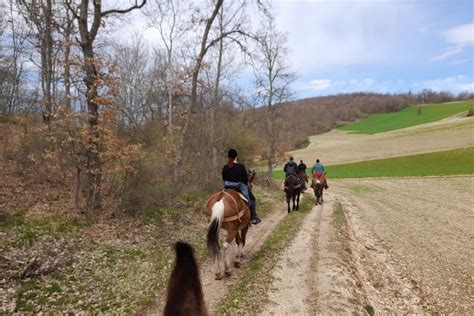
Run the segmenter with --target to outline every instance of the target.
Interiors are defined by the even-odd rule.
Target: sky
[[[448,91],[455,93],[466,91],[474,92],[474,1],[454,0],[449,1],[433,0],[392,0],[374,0],[288,1],[273,2],[278,27],[287,33],[293,67],[298,77],[293,86],[297,97],[306,97],[358,91],[386,92],[395,93],[428,89]]]
[[[464,91],[474,92],[474,0],[268,0],[272,5],[276,23],[280,31],[286,33],[290,52],[289,63],[297,77],[292,86],[295,98],[302,98],[360,91],[385,93],[416,92],[426,89],[456,93]],[[147,27],[147,23],[140,11],[135,11],[130,20],[134,27],[127,23],[126,28],[129,35],[135,36],[134,30],[144,31],[144,38],[154,45],[159,39],[158,33]],[[243,69],[234,82],[245,90],[254,89],[252,71]],[[123,38],[123,30],[117,33]],[[131,0],[114,0],[120,2],[126,2]],[[259,16],[251,13],[251,17]],[[186,5],[187,0],[181,0]]]

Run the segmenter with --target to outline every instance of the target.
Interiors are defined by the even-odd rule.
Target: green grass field
[[[474,174],[474,147],[422,154],[376,160],[345,164],[329,166],[326,167],[328,179],[343,178],[387,177],[420,176],[445,175],[451,175]],[[274,179],[284,179],[284,174],[282,170],[276,170],[273,174]]]
[[[367,134],[372,134],[394,130],[436,121],[468,110],[474,107],[474,101],[466,101],[468,102],[453,103],[431,104],[420,106],[421,110],[421,114],[417,114],[417,110],[419,106],[410,106],[399,112],[387,113],[371,115],[367,118],[357,122],[338,127],[338,129],[354,133]]]

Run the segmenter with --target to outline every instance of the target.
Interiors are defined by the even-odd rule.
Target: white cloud
[[[442,52],[431,59],[433,61],[440,61],[448,59],[459,54],[463,52],[466,46],[474,44],[474,23],[469,24],[465,24],[454,27],[442,33],[445,39],[449,43],[454,44],[446,49]]]
[[[452,46],[448,48],[439,54],[435,56],[430,60],[434,61],[441,61],[457,55],[463,51],[464,47],[464,45],[455,45],[457,46]]]
[[[470,23],[472,24],[465,24],[457,26],[452,28],[447,31],[443,32],[443,34],[447,42],[455,44],[473,44],[474,42],[474,23]]]
[[[317,79],[319,80],[314,80],[310,81],[310,85],[312,90],[316,90],[316,91],[329,89],[328,88],[331,86],[331,80],[327,79]]]
[[[458,75],[456,76],[452,76],[448,77],[429,80],[418,83],[415,85],[423,89],[430,89],[436,91],[450,91],[456,93],[467,91],[474,91],[474,83],[465,81],[472,79],[467,77],[464,75]]]
[[[361,79],[338,80],[334,81],[329,79],[317,79],[309,81],[307,84],[295,89],[295,90],[300,91],[305,91],[303,90],[318,92],[326,90],[331,90],[332,93],[357,92],[355,91],[367,91],[374,85],[376,81],[371,78],[365,78]]]
[[[276,21],[280,28],[288,33],[288,45],[292,52],[290,58],[295,70],[301,74],[309,74],[315,71],[347,66],[380,63],[397,63],[405,65],[415,58],[410,49],[415,45],[422,46],[415,38],[417,31],[412,30],[421,28],[427,18],[416,4],[394,1],[314,1],[310,2],[302,1],[275,1]]]
[[[459,87],[462,92],[463,91],[474,92],[474,82],[471,83],[464,84],[460,84]]]

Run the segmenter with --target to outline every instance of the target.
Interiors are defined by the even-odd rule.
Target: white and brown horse
[[[207,234],[207,247],[216,265],[215,279],[221,279],[224,275],[230,275],[231,271],[229,259],[228,258],[232,242],[235,238],[238,248],[234,263],[234,267],[240,267],[240,259],[243,257],[242,250],[245,245],[246,235],[250,225],[250,210],[248,205],[243,199],[243,195],[239,192],[233,189],[225,189],[214,193],[210,196],[207,202],[207,214],[210,222]],[[221,268],[221,251],[219,243],[219,232],[221,228],[227,231],[227,236],[223,246],[224,272]]]

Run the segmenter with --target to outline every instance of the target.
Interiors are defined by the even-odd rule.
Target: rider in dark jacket
[[[302,172],[306,172],[307,167],[306,164],[302,161],[304,160],[300,160],[300,164],[298,166],[298,173]]]
[[[222,178],[224,182],[224,187],[235,188],[239,189],[249,202],[249,206],[251,213],[251,220],[252,224],[257,224],[262,221],[259,218],[256,213],[256,200],[254,196],[251,192],[248,184],[248,175],[246,167],[236,161],[237,155],[237,151],[234,149],[230,149],[228,153],[228,157],[229,159],[228,164],[223,167],[222,174]]]
[[[288,177],[289,175],[293,175],[297,176],[298,172],[298,167],[296,163],[295,164],[294,159],[291,155],[289,158],[289,161],[285,164],[284,169],[283,169],[285,173],[285,177]]]

